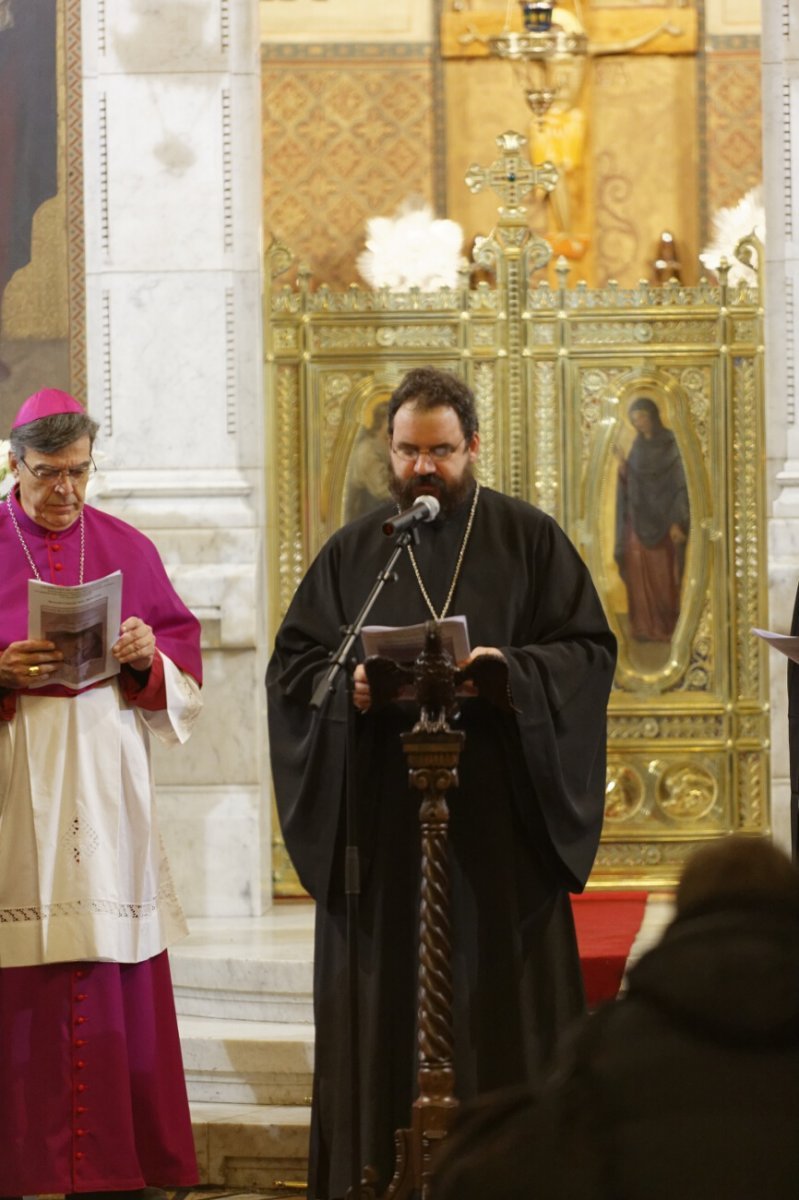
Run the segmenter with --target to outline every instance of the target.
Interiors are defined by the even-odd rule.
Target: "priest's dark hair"
[[[408,402],[423,411],[443,407],[455,409],[465,438],[468,443],[478,431],[479,425],[474,396],[467,383],[451,372],[428,366],[410,369],[390,397],[388,408],[388,428],[389,436],[393,435],[394,419],[398,409]]]
[[[9,440],[11,450],[17,458],[24,459],[27,450],[34,450],[43,454],[55,454],[84,436],[88,436],[92,447],[99,428],[99,424],[85,413],[65,412],[43,417],[12,429]]]

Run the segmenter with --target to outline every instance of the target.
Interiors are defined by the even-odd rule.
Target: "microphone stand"
[[[352,677],[346,672],[347,687],[346,708],[347,733],[345,754],[346,774],[346,842],[344,872],[346,904],[346,928],[349,1044],[350,1058],[351,1183],[346,1200],[374,1200],[370,1167],[365,1168],[363,1182],[361,1178],[361,1148],[360,1129],[361,1107],[358,979],[359,958],[358,939],[360,884],[360,862],[357,823],[357,799],[355,781],[355,714],[352,699]],[[371,610],[386,583],[396,579],[394,567],[404,548],[412,542],[418,542],[418,530],[414,526],[398,533],[387,563],[379,573],[363,606],[352,624],[342,628],[343,640],[331,658],[331,665],[314,690],[309,706],[321,713],[335,689],[338,675],[349,663],[350,655]]]

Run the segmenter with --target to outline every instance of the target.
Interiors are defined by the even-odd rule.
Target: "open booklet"
[[[110,650],[118,639],[121,617],[122,573],[117,571],[101,579],[74,586],[62,586],[31,579],[28,585],[28,638],[50,640],[63,653],[63,664],[57,671],[27,685],[30,689],[56,683],[78,690],[119,673],[120,665]]]
[[[365,626],[360,633],[365,657],[378,656],[388,658],[403,664],[413,663],[424,648],[427,622],[414,625],[397,627],[379,626]],[[437,623],[441,639],[442,649],[449,653],[455,663],[463,663],[469,656],[470,650],[467,620],[465,616],[455,616],[446,618]]]
[[[752,632],[766,641],[769,645],[778,650],[793,661],[799,663],[799,636],[777,633],[753,627]]]

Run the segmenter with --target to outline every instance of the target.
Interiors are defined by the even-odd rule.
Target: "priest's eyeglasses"
[[[89,462],[73,467],[58,468],[40,464],[34,467],[29,467],[24,458],[18,459],[36,480],[42,483],[54,485],[59,482],[68,480],[75,485],[85,482],[97,469],[92,458]]]
[[[421,458],[428,457],[435,461],[439,462],[447,460],[463,446],[464,442],[455,446],[445,443],[439,444],[429,448],[422,448],[406,443],[401,443],[397,445],[392,445],[391,449],[399,458],[407,462],[415,462]]]

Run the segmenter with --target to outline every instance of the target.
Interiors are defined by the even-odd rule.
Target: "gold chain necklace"
[[[37,568],[30,550],[26,542],[16,518],[12,505],[11,493],[9,491],[6,501],[9,514],[21,545],[36,579],[42,583],[42,578]],[[85,531],[83,510],[79,516],[80,525],[80,550],[79,573],[79,584],[83,585],[84,577],[85,543]]]
[[[441,614],[437,614],[422,579],[412,547],[408,545],[407,549],[418,584],[424,599],[435,621],[441,621],[445,618],[452,600],[461,570],[475,515],[480,491],[480,484],[477,483],[467,523],[449,590]]]

